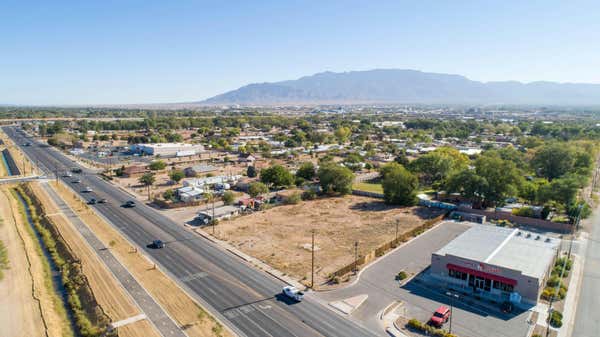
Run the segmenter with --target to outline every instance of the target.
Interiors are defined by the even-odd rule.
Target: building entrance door
[[[474,281],[474,284],[476,288],[480,289],[484,289],[485,285],[485,280],[481,277],[476,277]]]

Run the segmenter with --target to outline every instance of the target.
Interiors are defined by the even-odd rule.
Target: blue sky
[[[600,1],[453,1],[349,1],[148,1],[121,0],[51,1],[1,0],[0,5],[0,103],[23,104],[99,104],[177,102],[200,100],[249,83],[292,79],[318,72],[397,68],[459,74],[481,81],[510,80],[530,81],[539,80],[600,83]]]

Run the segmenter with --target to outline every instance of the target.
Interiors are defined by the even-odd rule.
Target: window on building
[[[505,292],[511,292],[514,290],[514,286],[504,283],[498,281],[494,281],[493,286],[494,289],[498,289]]]
[[[468,274],[466,273],[454,270],[449,270],[448,276],[449,274],[449,276],[457,279],[466,280]]]

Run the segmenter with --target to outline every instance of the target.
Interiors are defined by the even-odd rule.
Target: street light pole
[[[312,229],[312,238],[311,257],[311,289],[314,289],[314,267],[315,241],[315,229]]]
[[[449,334],[453,333],[452,332],[452,328],[453,312],[453,302],[455,298],[459,299],[459,295],[451,292],[446,292],[446,295],[450,297],[450,310],[449,329]]]
[[[354,246],[355,254],[354,265],[354,272],[356,275],[357,271],[358,255],[358,241],[355,241]]]

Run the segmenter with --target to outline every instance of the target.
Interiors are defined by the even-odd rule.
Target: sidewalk
[[[575,314],[577,309],[577,305],[580,293],[580,289],[583,273],[583,258],[582,258],[572,253],[573,266],[571,271],[572,275],[565,300],[563,314],[563,325],[558,332],[558,337],[564,337],[571,336],[575,323]]]
[[[293,286],[299,289],[304,289],[307,287],[293,278],[263,262],[262,261],[247,254],[238,249],[227,242],[215,238],[200,228],[194,228],[193,226],[189,226],[193,231],[203,237],[235,255],[261,270],[262,270],[283,282]]]

